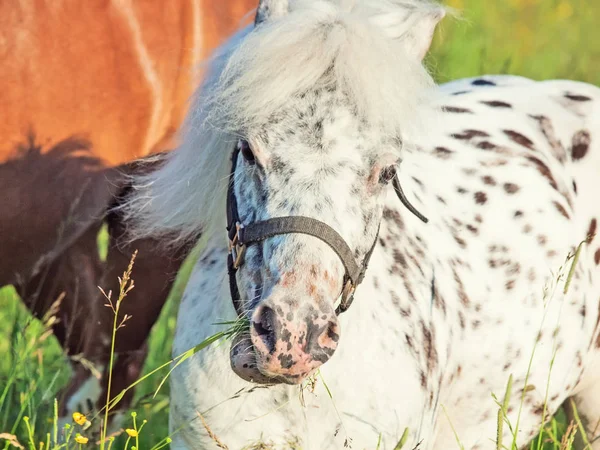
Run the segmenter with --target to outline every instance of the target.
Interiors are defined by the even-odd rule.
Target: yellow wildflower
[[[89,440],[88,438],[83,436],[79,434],[77,434],[75,438],[75,441],[80,444],[87,444]]]
[[[129,429],[129,428],[125,430],[127,434],[131,437],[137,437],[138,435],[138,431],[134,429]]]
[[[81,426],[85,424],[87,420],[86,416],[78,412],[74,412],[72,416],[75,423],[76,423]]]

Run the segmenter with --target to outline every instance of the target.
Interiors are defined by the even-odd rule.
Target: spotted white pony
[[[598,334],[600,240],[595,235],[600,208],[600,89],[572,81],[535,82],[523,78],[490,76],[461,80],[435,88],[421,63],[444,10],[433,2],[412,0],[263,0],[258,8],[255,26],[235,37],[214,59],[212,71],[189,116],[185,142],[157,171],[139,180],[127,208],[138,234],[164,235],[177,244],[202,235],[205,250],[197,263],[180,307],[173,354],[182,354],[240,315],[250,326],[235,339],[195,354],[172,373],[170,418],[175,449],[243,448],[304,449],[394,449],[406,430],[406,449],[457,449],[455,433],[465,449],[494,449],[498,408],[491,394],[501,399],[511,373],[514,385],[507,413],[521,448],[537,433],[543,417],[555,412],[567,397],[573,397],[591,434],[600,417],[600,340]],[[565,283],[572,260],[565,260],[583,242],[566,295]],[[504,426],[504,441],[512,441],[510,427]]]

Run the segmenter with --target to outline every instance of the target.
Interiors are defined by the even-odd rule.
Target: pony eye
[[[255,157],[249,144],[246,140],[240,140],[238,144],[241,153],[244,158],[250,165],[254,165],[256,161]]]
[[[379,181],[381,184],[388,184],[396,175],[396,167],[394,164],[393,166],[389,166],[384,168],[381,172],[380,174]]]

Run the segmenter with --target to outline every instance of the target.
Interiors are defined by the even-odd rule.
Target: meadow
[[[600,86],[600,0],[449,0],[445,3],[455,8],[460,14],[459,18],[448,17],[438,31],[427,64],[438,82],[485,74],[517,74],[535,79],[566,78],[589,82]],[[0,433],[11,433],[24,447],[38,449],[52,431],[54,396],[70,376],[67,362],[54,338],[46,332],[43,323],[31,318],[10,286],[0,289]],[[137,426],[147,419],[147,424],[138,437],[137,449],[157,448],[168,434],[168,382],[153,399],[153,394],[166,372],[163,371],[144,380],[138,387],[132,410],[137,414]],[[145,366],[145,374],[171,359],[170,350],[177,308],[190,268],[189,260],[181,272],[158,322],[152,332],[149,345],[150,351]],[[549,425],[550,433],[534,444],[533,449],[569,449],[558,443],[566,427],[563,414],[559,413]],[[112,448],[121,449],[134,445],[125,434],[116,440]],[[100,252],[106,252],[106,234],[102,232],[99,238]],[[10,441],[0,439],[0,449],[10,449]],[[132,418],[128,416],[125,425],[132,427]],[[490,438],[494,437],[497,430],[489,430]],[[96,448],[91,441],[83,447]]]

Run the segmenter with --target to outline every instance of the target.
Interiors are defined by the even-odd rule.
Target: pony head
[[[412,135],[418,131],[433,83],[422,64],[437,23],[445,15],[442,7],[424,0],[262,0],[258,8],[254,28],[243,32],[216,58],[213,69],[188,118],[188,132],[183,146],[168,156],[165,166],[141,181],[128,207],[140,230],[148,234],[167,233],[178,242],[203,231],[220,240],[227,236],[224,229],[227,181],[231,179],[241,226],[280,217],[306,217],[318,220],[338,232],[358,263],[364,260],[376,241],[385,198]],[[234,279],[240,294],[241,312],[250,322],[250,330],[236,339],[231,350],[231,366],[244,379],[262,383],[299,383],[333,355],[342,334],[335,308],[344,286],[345,267],[337,253],[322,240],[306,234],[292,233],[269,237],[248,247]],[[230,156],[236,147],[240,155],[232,168]]]

